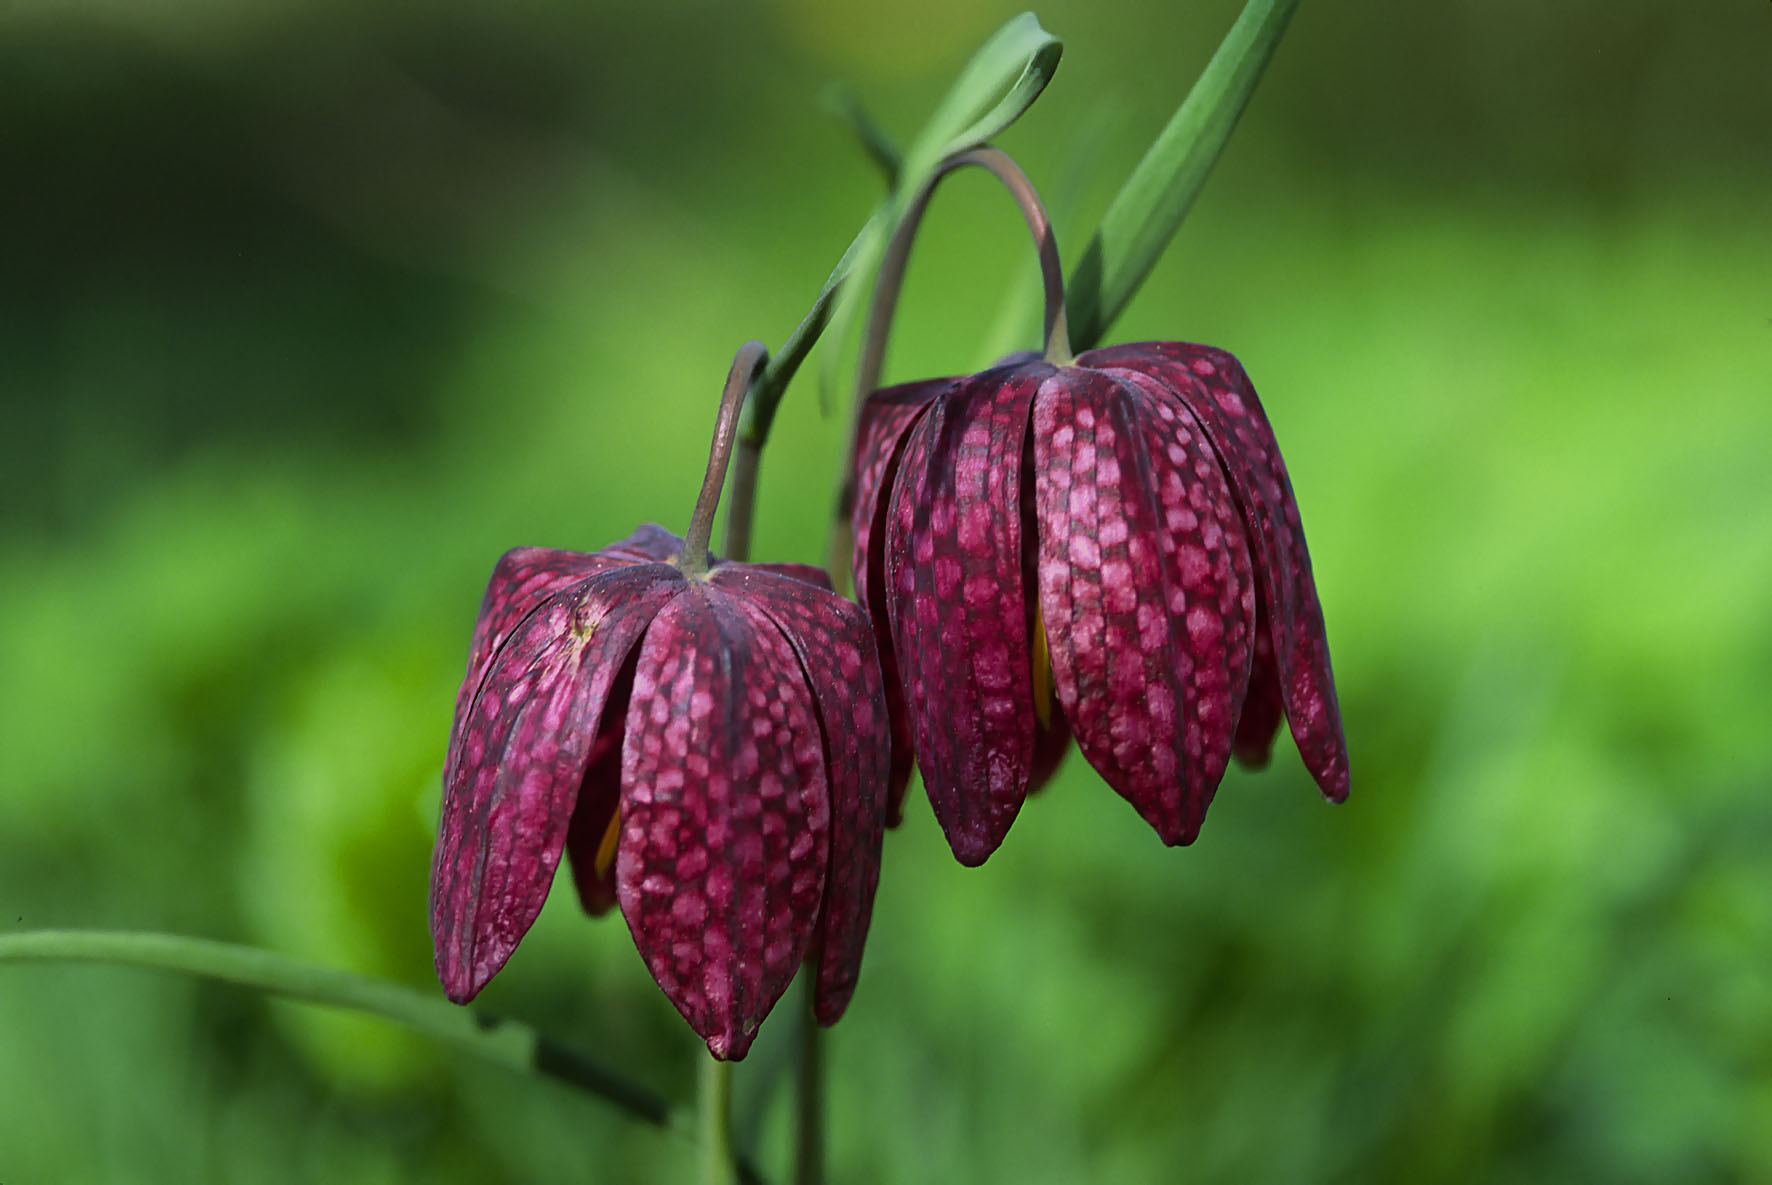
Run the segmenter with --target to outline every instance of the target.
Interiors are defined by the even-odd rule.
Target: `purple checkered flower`
[[[834,594],[823,571],[799,565],[722,563],[678,566],[684,540],[651,525],[593,555],[525,547],[507,553],[494,569],[477,622],[445,765],[442,815],[432,870],[431,915],[437,971],[451,1000],[466,1002],[502,967],[541,909],[564,850],[583,906],[595,915],[618,905],[656,982],[718,1058],[738,1059],[804,959],[813,960],[815,1015],[828,1025],[842,1014],[854,989],[878,878],[890,744],[881,680],[869,623],[857,605]]]
[[[1272,429],[1240,364],[1228,352],[1189,343],[1143,343],[1087,351],[1066,367],[1021,357],[977,375],[915,383],[876,392],[865,404],[857,442],[853,569],[858,595],[874,621],[893,717],[892,800],[896,811],[915,754],[936,817],[959,861],[976,866],[997,849],[1029,791],[1051,774],[1072,733],[1088,762],[1172,845],[1193,841],[1232,754],[1253,767],[1266,764],[1283,712],[1309,771],[1329,800],[1346,798],[1348,765],[1323,623],[1296,505]]]

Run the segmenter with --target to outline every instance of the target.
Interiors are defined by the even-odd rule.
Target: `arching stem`
[[[706,475],[696,502],[677,567],[689,576],[702,576],[708,571],[709,551],[714,517],[732,453],[738,419],[746,394],[755,375],[767,360],[767,350],[760,342],[749,341],[740,348],[734,357],[721,397]]]
[[[722,551],[723,558],[732,561],[749,561],[753,518],[761,456],[761,444],[741,433],[736,441],[732,467],[731,491],[728,500]]]
[[[883,254],[861,346],[848,449],[845,455],[833,530],[828,549],[830,571],[837,575],[847,570],[850,551],[850,520],[856,494],[853,466],[863,403],[880,382],[887,341],[912,243],[938,183],[955,170],[972,164],[987,169],[1007,188],[1020,206],[1039,253],[1044,293],[1044,358],[1053,365],[1069,365],[1074,359],[1070,344],[1062,268],[1049,217],[1030,181],[1016,163],[999,149],[985,145],[946,157],[914,197],[894,231]]]
[[[1044,355],[1054,365],[1067,365],[1073,360],[1069,340],[1062,267],[1048,215],[1030,181],[1015,162],[1000,150],[986,145],[946,157],[915,196],[894,231],[883,256],[865,330],[857,377],[856,408],[879,383],[887,341],[912,243],[937,185],[951,172],[969,165],[986,168],[1009,190],[1019,206],[1039,251],[1045,299]]]

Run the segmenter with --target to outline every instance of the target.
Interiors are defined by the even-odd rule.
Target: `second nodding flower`
[[[953,160],[987,166],[1015,191],[1041,249],[1047,294],[1047,348],[975,375],[918,382],[874,392],[859,407],[849,505],[855,587],[874,624],[894,719],[893,801],[901,799],[914,753],[936,818],[961,863],[979,865],[999,846],[1027,795],[1053,774],[1073,734],[1086,760],[1170,845],[1192,842],[1232,755],[1252,766],[1265,765],[1283,714],[1312,776],[1332,802],[1347,797],[1348,764],[1323,622],[1296,503],[1270,424],[1240,363],[1225,351],[1186,342],[1148,342],[1069,354],[1056,249],[1027,179],[999,153],[989,150]],[[864,390],[873,385],[898,278],[927,190],[898,229],[881,278],[863,368]]]

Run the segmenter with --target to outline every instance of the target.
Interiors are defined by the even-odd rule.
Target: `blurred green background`
[[[1307,1],[1210,185],[1115,336],[1201,339],[1238,352],[1261,388],[1295,476],[1326,610],[1354,767],[1351,802],[1322,806],[1286,741],[1264,774],[1231,773],[1196,846],[1170,851],[1076,757],[983,870],[954,865],[920,800],[892,835],[861,990],[830,1040],[831,1166],[836,1181],[1716,1182],[1772,1180],[1772,218],[1772,8],[1764,3]],[[0,37],[0,928],[142,926],[244,941],[433,988],[424,902],[444,743],[473,615],[493,559],[517,543],[594,549],[648,518],[684,528],[727,359],[747,336],[779,344],[878,195],[879,179],[818,96],[844,78],[891,131],[908,136],[969,51],[1015,8],[983,0],[858,4],[346,4],[334,0],[3,0]],[[492,1070],[382,1025],[122,968],[0,967],[0,1182],[682,1181],[689,1152],[562,1088]],[[1068,259],[1230,24],[1234,3],[1062,3],[1038,11],[1068,47],[1054,85],[1003,142],[1050,196]],[[485,999],[687,1095],[698,1045],[647,976],[620,921],[585,920],[565,885]],[[1032,337],[1031,264],[1018,216],[982,176],[945,187],[914,257],[888,375],[957,371]],[[809,369],[788,397],[762,480],[757,555],[818,560],[842,428]],[[790,1022],[778,1015],[741,1073],[741,1110],[766,1168],[782,1179],[788,1115],[767,1071]]]

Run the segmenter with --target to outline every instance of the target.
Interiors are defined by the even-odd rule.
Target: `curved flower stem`
[[[954,154],[944,159],[913,198],[889,240],[881,264],[863,338],[852,407],[848,450],[844,457],[828,561],[833,574],[846,570],[850,548],[849,523],[855,495],[853,465],[863,403],[880,381],[887,341],[912,242],[938,183],[950,173],[969,164],[986,168],[1008,188],[1020,207],[1039,252],[1044,292],[1044,357],[1054,365],[1067,365],[1072,361],[1062,268],[1048,215],[1026,175],[1007,154],[989,145]]]
[[[700,1178],[702,1185],[733,1185],[738,1179],[732,1144],[731,1120],[732,1106],[732,1076],[730,1063],[709,1056],[702,1059],[698,1077],[700,1124],[701,1173]]]
[[[743,562],[749,560],[754,508],[762,447],[760,443],[741,434],[736,442],[732,468],[731,490],[728,497],[722,555],[726,560]]]
[[[708,465],[677,566],[689,576],[706,574],[713,521],[732,452],[739,414],[754,376],[767,360],[768,352],[760,342],[748,341],[736,352],[721,397]],[[748,521],[744,530],[748,536]],[[745,509],[748,517],[748,499]]]
[[[119,964],[216,980],[296,1000],[377,1015],[512,1070],[557,1079],[594,1094],[650,1126],[675,1129],[679,1121],[665,1097],[520,1022],[491,1017],[392,982],[305,962],[251,947],[179,935],[140,932],[47,930],[0,935],[0,963],[45,962],[82,962]]]
[[[953,154],[939,165],[913,199],[893,233],[883,257],[867,321],[858,368],[854,406],[858,415],[861,404],[879,383],[887,341],[912,242],[937,185],[950,173],[969,164],[986,168],[1010,190],[1022,212],[1039,251],[1045,299],[1044,354],[1055,366],[1071,363],[1063,274],[1049,218],[1030,181],[1015,162],[999,149],[987,146]]]

